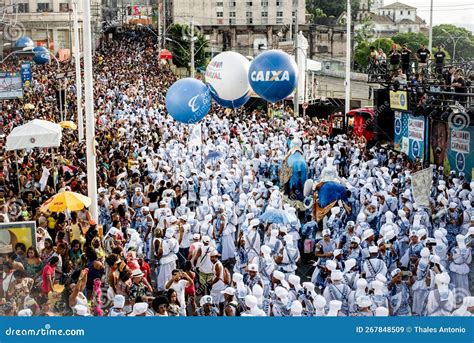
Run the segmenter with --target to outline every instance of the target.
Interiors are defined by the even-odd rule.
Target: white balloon
[[[228,101],[232,101],[241,98],[250,91],[250,85],[248,79],[248,72],[250,64],[250,61],[241,54],[231,51],[227,51],[219,54],[213,58],[206,69],[205,80],[213,89],[217,96],[222,99]]]

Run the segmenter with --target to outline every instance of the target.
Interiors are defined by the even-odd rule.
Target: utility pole
[[[84,72],[85,94],[86,130],[86,145],[87,167],[87,175],[88,195],[92,202],[90,207],[90,211],[93,219],[98,221],[97,187],[96,157],[95,146],[95,121],[93,95],[93,78],[92,43],[91,20],[91,12],[89,0],[83,0],[83,29],[84,51]]]
[[[298,22],[298,10],[299,2],[300,1],[296,0],[295,19],[294,30],[294,36],[295,56],[295,60],[297,64],[298,62],[299,47],[298,44],[298,29],[299,31]],[[297,117],[299,116],[299,99],[298,86],[298,82],[294,92],[294,96],[293,100],[294,104],[294,116]],[[291,20],[293,20],[293,16],[291,14]]]
[[[166,42],[167,23],[166,20],[166,0],[163,0],[163,32],[162,36],[163,48],[165,48]]]
[[[195,55],[194,57],[195,51],[195,42],[194,31],[194,27],[193,16],[191,19],[191,29],[190,36],[191,34],[190,40],[191,38],[190,46],[190,50],[191,66],[190,64],[191,72],[191,77],[194,78],[195,74]]]
[[[81,67],[80,44],[79,35],[78,12],[77,0],[73,0],[73,8],[74,30],[74,54],[75,62],[76,84],[77,110],[78,129],[79,141],[81,143],[84,139],[84,124],[82,102],[82,86]]]
[[[430,7],[430,14],[429,31],[429,40],[428,49],[432,55],[433,52],[432,51],[432,37],[433,19],[433,0],[431,0]]]
[[[345,110],[344,117],[350,111],[351,89],[351,81],[350,77],[351,67],[351,47],[352,49],[351,42],[351,0],[347,0],[346,21],[346,57],[345,80]]]
[[[161,31],[161,16],[162,18],[161,11],[161,0],[157,0],[157,32],[159,36],[159,48],[162,49],[163,49],[163,45],[162,41],[163,35]]]

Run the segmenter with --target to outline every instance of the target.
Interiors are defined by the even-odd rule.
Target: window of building
[[[411,13],[410,9],[408,12],[408,15],[412,14]]]
[[[229,12],[229,17],[231,18],[235,18],[236,16],[236,12]]]
[[[247,24],[253,24],[253,18],[247,18]]]
[[[246,17],[248,18],[252,17],[252,12],[246,12]]]
[[[223,7],[223,2],[217,2],[216,5],[218,7]]]
[[[17,8],[18,13],[28,13],[29,11],[29,4],[27,3],[19,3]]]
[[[401,15],[403,15],[403,11],[401,9],[400,14]]]
[[[276,6],[281,6],[282,5],[282,1],[276,1]]]
[[[223,12],[217,12],[217,17],[219,18],[223,17]]]
[[[276,19],[276,24],[283,24],[283,18],[279,18],[281,17],[277,18]]]
[[[277,17],[283,17],[283,11],[277,11],[276,14]]]
[[[388,11],[388,15],[390,15],[390,11]]]
[[[248,1],[247,3],[246,1],[246,5],[251,7],[252,5],[253,7],[253,2],[252,1]]]
[[[267,11],[263,11],[262,13],[261,11],[261,17],[263,18],[267,18],[268,16],[268,12]]]
[[[382,11],[382,15],[385,15],[385,11]]]
[[[236,21],[235,18],[229,18],[229,24],[231,25],[235,25]]]
[[[261,7],[268,7],[268,1],[261,1]]]
[[[230,2],[229,5],[231,7],[235,7],[236,6],[236,2],[234,1],[232,2]]]
[[[38,3],[37,6],[37,12],[48,12],[52,11],[50,9],[50,4],[48,3]]]
[[[59,11],[62,12],[69,12],[69,4],[67,3],[60,3],[59,6]]]

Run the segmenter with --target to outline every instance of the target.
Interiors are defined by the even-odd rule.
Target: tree
[[[190,49],[190,43],[191,31],[188,25],[174,24],[169,28],[168,35],[171,39],[166,42],[167,48],[173,53],[173,63],[178,67],[190,67],[191,58]],[[197,30],[194,31],[195,43],[195,66],[198,67],[207,65],[206,47],[208,46],[208,42],[202,34],[202,33]]]
[[[421,32],[417,33],[411,32],[407,32],[409,33],[398,33],[391,37],[394,43],[398,44],[398,45],[402,46],[407,43],[408,48],[414,53],[419,49],[421,44],[428,46],[428,38],[422,33]]]
[[[320,0],[306,0],[306,6],[307,12],[315,18],[322,13],[329,17],[338,17],[346,11],[346,1],[340,0],[336,1]],[[351,0],[351,10],[352,18],[354,19],[356,18],[360,8],[360,0]]]
[[[433,27],[433,47],[441,46],[445,50],[449,52],[452,56],[454,49],[454,42],[456,42],[456,53],[453,57],[457,60],[462,59],[474,59],[474,37],[471,31],[464,28],[453,25],[447,24],[441,24]]]
[[[374,37],[375,39],[375,24],[371,18],[367,17],[361,22],[361,26],[354,32],[354,40],[356,43],[356,45],[358,45],[365,41],[371,41]]]

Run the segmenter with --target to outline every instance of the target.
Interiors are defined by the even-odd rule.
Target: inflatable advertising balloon
[[[254,92],[264,99],[272,103],[279,101],[284,99],[292,93],[297,84],[297,65],[291,56],[282,51],[276,50],[273,50],[264,52],[256,57],[251,63],[248,75],[250,85]]]
[[[18,48],[22,48],[29,47],[33,48],[34,47],[34,43],[32,39],[28,37],[25,36],[20,38],[15,42],[15,47]]]
[[[33,59],[33,60],[36,64],[43,65],[49,62],[50,60],[50,54],[47,48],[46,48],[42,46],[38,46],[33,49],[34,54]]]
[[[248,73],[250,62],[242,55],[238,53],[230,51],[226,51],[215,56],[208,65],[205,75],[205,80],[209,87],[213,98],[221,106],[229,108],[237,108],[245,104],[250,99],[250,85],[248,79]]]
[[[192,124],[197,122],[206,116],[210,109],[211,105],[211,96],[208,87],[202,82],[193,78],[184,78],[174,83],[168,90],[166,97],[166,108],[169,113],[176,121],[187,124]]]

